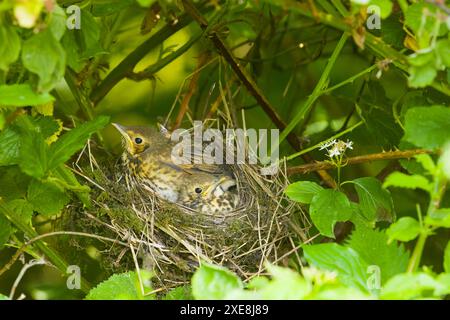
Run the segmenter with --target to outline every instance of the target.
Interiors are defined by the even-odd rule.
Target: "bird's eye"
[[[198,187],[196,189],[195,187],[195,192],[198,194],[202,193],[202,188]]]
[[[143,142],[142,138],[138,137],[136,138],[135,139],[135,143],[137,144],[141,144]]]

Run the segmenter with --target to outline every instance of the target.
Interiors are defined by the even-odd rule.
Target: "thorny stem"
[[[410,158],[416,155],[423,154],[428,154],[432,152],[424,149],[412,149],[414,150],[398,151],[391,151],[385,152],[352,157],[346,159],[346,165],[355,164],[365,163],[374,161],[399,159]],[[320,170],[324,170],[331,169],[335,167],[335,165],[329,161],[323,161],[319,162],[302,165],[291,167],[287,169],[287,175],[300,174],[304,174],[315,171]]]

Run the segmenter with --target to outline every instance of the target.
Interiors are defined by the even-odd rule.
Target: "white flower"
[[[321,146],[319,150],[327,149],[331,146],[335,145],[336,143],[336,139],[333,139],[333,140],[326,142],[324,142]]]

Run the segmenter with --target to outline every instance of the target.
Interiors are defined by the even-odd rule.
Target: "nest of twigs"
[[[278,174],[273,176],[261,176],[258,165],[231,165],[237,181],[237,186],[240,199],[238,208],[231,212],[216,214],[205,214],[168,202],[133,185],[128,179],[120,160],[100,163],[97,159],[102,151],[88,144],[80,154],[77,162],[74,166],[74,172],[84,178],[90,186],[93,206],[86,208],[79,205],[70,205],[67,217],[71,227],[80,231],[93,233],[114,239],[115,243],[106,245],[106,253],[102,255],[104,266],[114,272],[137,267],[152,270],[163,286],[177,285],[187,280],[202,261],[226,266],[246,279],[263,272],[265,261],[280,262],[289,256],[307,237],[306,229],[309,225],[300,207],[285,197],[284,190],[288,183],[285,173],[285,168],[281,166]]]

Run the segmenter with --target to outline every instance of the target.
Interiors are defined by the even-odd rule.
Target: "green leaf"
[[[61,40],[67,28],[66,23],[66,15],[64,9],[57,5],[55,5],[55,6],[49,17],[49,24],[48,26],[56,40]]]
[[[32,89],[29,84],[15,84],[13,85],[0,85],[0,105],[13,106],[17,107],[32,106],[49,103],[55,100],[49,93],[35,93]]]
[[[48,92],[53,89],[56,85],[63,77],[65,72],[66,54],[63,48],[54,36],[51,30],[46,30],[34,35],[23,43],[22,61],[25,68],[39,76],[39,80],[38,91]]]
[[[6,206],[22,221],[27,224],[31,224],[31,220],[33,213],[33,208],[31,204],[26,200],[22,199],[16,199],[6,203]]]
[[[410,142],[419,147],[430,149],[434,149],[442,147],[447,142],[450,140],[450,108],[436,105],[437,106],[425,107],[418,107],[409,109],[406,114],[405,119],[405,134],[404,139],[409,142]]]
[[[405,16],[405,24],[410,28],[417,34],[422,31],[423,32],[431,33],[433,30],[436,18],[432,15],[425,13],[425,9],[429,12],[436,12],[436,7],[430,4],[421,2],[423,3],[415,3],[409,6]],[[425,24],[423,24],[423,19],[425,19]]]
[[[242,289],[243,285],[239,277],[224,267],[203,263],[194,274],[191,280],[192,282],[192,293],[195,299],[204,299],[208,300],[212,299],[215,300],[224,299],[228,291],[235,289]]]
[[[69,158],[83,147],[90,136],[97,131],[101,129],[109,123],[109,117],[105,116],[101,116],[93,120],[85,123],[84,123],[61,136],[57,141],[50,146],[49,168],[53,169],[67,161]]]
[[[414,239],[418,236],[421,231],[421,227],[418,221],[411,217],[403,217],[399,219],[399,220],[392,224],[390,226],[386,231],[390,241],[397,240],[405,242],[410,241]]]
[[[86,297],[87,300],[150,300],[155,299],[153,295],[144,296],[141,292],[138,275],[134,272],[126,272],[128,273],[115,274],[105,281],[101,283],[90,291]],[[151,287],[145,285],[145,283],[151,277],[148,273],[141,271],[141,277],[144,282],[144,293],[151,291]]]
[[[438,57],[440,64],[441,64],[446,67],[450,67],[450,40],[448,39],[443,39],[436,42],[436,54]]]
[[[163,300],[192,300],[193,298],[191,294],[191,290],[190,286],[185,285],[187,286],[180,286],[173,289],[168,292],[162,299]]]
[[[0,133],[0,166],[6,166],[10,165],[17,164],[19,160],[20,142],[20,136],[16,129],[9,127],[4,130],[4,131]]]
[[[330,189],[325,189],[318,192],[313,198],[310,205],[310,215],[314,224],[323,235],[334,238],[333,228],[336,222],[341,221],[346,221],[351,218],[353,210],[349,201],[345,194],[339,191]]]
[[[435,279],[430,275],[423,272],[417,273],[403,273],[395,276],[388,281],[383,288],[380,295],[381,299],[392,300],[403,300],[421,298],[426,297],[430,297],[430,295],[439,285]],[[427,295],[423,295],[427,293]]]
[[[6,244],[12,234],[13,234],[14,230],[11,225],[8,219],[6,219],[6,217],[1,214],[0,215],[0,250]]]
[[[430,155],[426,154],[415,155],[414,157],[422,166],[429,174],[434,175],[437,169],[435,164],[433,160]]]
[[[27,188],[31,178],[27,175],[23,173],[18,166],[9,166],[0,168],[0,197],[7,201],[22,198],[26,195]]]
[[[389,191],[382,188],[382,184],[378,179],[371,177],[363,177],[351,181],[355,186],[358,195],[360,208],[363,215],[370,221],[392,221],[394,214],[394,210],[393,201]]]
[[[61,187],[52,182],[44,182],[36,180],[32,180],[28,188],[27,199],[32,205],[35,211],[46,216],[51,216],[59,213],[68,202],[69,198]]]
[[[292,200],[303,203],[307,204],[311,203],[313,196],[323,189],[321,186],[314,182],[310,181],[301,181],[290,184],[285,190],[286,195]]]
[[[444,260],[443,267],[445,272],[450,274],[450,240],[447,244],[447,245],[444,252]]]
[[[17,60],[19,56],[21,45],[20,38],[15,29],[7,23],[3,23],[2,24],[0,20],[0,45],[1,43],[0,50],[0,70],[8,71],[9,65]],[[0,102],[1,100],[1,93],[0,95]]]
[[[308,263],[320,269],[325,270],[334,271],[338,273],[338,279],[344,284],[361,290],[367,293],[367,269],[368,265],[360,256],[356,251],[351,248],[346,247],[333,243],[325,243],[327,244],[309,245],[303,247],[304,252],[304,256]]]
[[[127,8],[132,4],[133,4],[134,0],[121,0],[119,1],[110,1],[98,3],[93,3],[92,8],[92,13],[93,15],[98,17],[111,15],[115,13],[119,12]],[[152,0],[148,1],[150,2],[150,3],[155,1]]]
[[[408,70],[409,74],[408,81],[409,86],[413,88],[422,88],[431,85],[436,77],[437,73],[435,66],[427,64],[426,65],[415,67],[417,66],[411,66]]]
[[[450,228],[450,208],[442,208],[440,209],[433,210],[426,216],[425,221],[425,223],[432,226],[439,227]]]
[[[10,300],[9,297],[0,293],[0,301],[3,300]]]
[[[408,175],[397,171],[390,174],[385,180],[383,184],[383,188],[387,188],[391,186],[410,189],[421,189],[429,192],[431,188],[431,184],[429,180],[424,177],[420,175]]]
[[[37,178],[41,178],[45,176],[48,170],[48,158],[49,150],[48,146],[43,137],[41,132],[37,131],[30,131],[26,132],[22,132],[21,137],[22,137],[20,150],[19,165],[23,172],[33,177]]]
[[[311,292],[312,286],[303,279],[300,274],[290,269],[277,266],[270,264],[266,264],[266,270],[271,274],[272,279],[265,284],[258,292],[258,293],[262,299],[277,300],[289,300],[296,299],[294,300],[302,299]]]
[[[361,226],[357,226],[346,243],[347,246],[355,250],[360,255],[362,259],[370,265],[374,265],[378,266],[381,273],[381,285],[393,276],[402,272],[406,272],[409,259],[409,255],[402,245],[398,246],[397,242],[392,242],[388,244],[388,237],[384,232]]]
[[[384,19],[388,17],[391,13],[392,12],[393,4],[391,0],[370,0],[370,4],[373,5],[377,5],[380,10],[380,14],[382,19]]]

